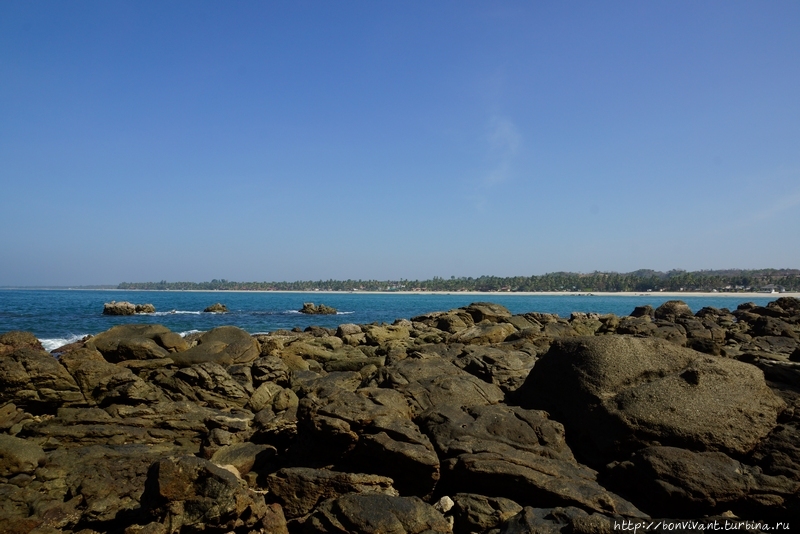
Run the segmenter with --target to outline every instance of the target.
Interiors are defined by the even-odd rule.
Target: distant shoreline
[[[443,295],[488,296],[536,296],[609,297],[613,296],[622,297],[665,297],[669,298],[692,297],[737,298],[770,298],[791,297],[800,298],[800,292],[769,293],[765,292],[693,292],[689,291],[677,292],[660,291],[656,292],[597,292],[593,291],[585,292],[560,291],[522,292],[498,291],[368,291],[298,290],[294,291],[284,290],[216,290],[177,289],[173,290],[155,289],[80,288],[60,287],[39,288],[35,287],[5,287],[0,290],[38,290],[57,291],[61,290],[78,291],[103,291],[185,293],[213,293],[217,294],[232,293],[253,293],[343,295],[349,294],[380,295],[424,295],[439,296]]]

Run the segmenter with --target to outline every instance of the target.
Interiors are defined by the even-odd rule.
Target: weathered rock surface
[[[322,304],[318,305],[318,306],[313,303],[304,303],[302,307],[299,311],[304,314],[327,315],[333,315],[337,313],[337,311],[335,308]]]
[[[511,499],[522,504],[536,503],[553,506],[578,505],[593,511],[631,516],[642,515],[633,505],[597,484],[595,471],[578,464],[564,440],[564,431],[561,424],[549,420],[544,412],[501,406],[480,406],[465,410],[451,405],[432,409],[422,416],[423,426],[431,437],[443,461],[442,491],[464,491]]]
[[[84,402],[84,397],[76,381],[52,355],[42,350],[23,347],[0,357],[0,401],[9,401],[25,409],[54,411],[58,405]]]
[[[125,301],[117,302],[112,300],[112,302],[104,304],[103,315],[114,315],[118,316],[133,315],[139,313],[154,313],[156,310],[152,304],[135,304]]]
[[[339,497],[351,493],[379,493],[392,496],[398,496],[398,492],[392,487],[392,479],[377,475],[358,473],[351,473],[300,467],[282,469],[270,475],[266,481],[266,486],[270,493],[276,497],[283,507],[284,513],[287,518],[295,518],[304,516],[311,512],[318,504],[327,499]]]
[[[558,341],[536,365],[516,397],[523,406],[547,410],[565,425],[573,447],[585,458],[600,465],[621,452],[626,453],[648,444],[662,444],[741,455],[749,453],[772,429],[785,405],[767,386],[759,369],[737,361],[705,355],[661,340],[618,336],[601,336]]]
[[[356,532],[366,534],[396,533],[401,534],[444,534],[452,532],[450,525],[440,513],[417,497],[395,497],[387,495],[366,493],[351,493],[341,497],[324,501],[303,525],[303,532],[332,534]]]
[[[226,313],[229,311],[226,305],[220,303],[216,303],[209,306],[204,309],[203,312],[210,313]]]
[[[201,335],[197,342],[197,345],[185,351],[168,355],[178,365],[191,365],[209,362],[224,365],[251,362],[260,356],[260,348],[257,341],[243,330],[233,326],[221,326],[213,329]]]
[[[720,513],[733,509],[738,516],[761,517],[767,514],[777,517],[786,516],[798,503],[800,482],[783,476],[771,476],[763,474],[761,469],[743,464],[720,452],[697,452],[671,447],[656,446],[643,449],[634,454],[631,459],[612,466],[611,475],[624,490],[642,499],[651,513],[663,516],[680,511],[684,517],[696,517],[709,513]]]

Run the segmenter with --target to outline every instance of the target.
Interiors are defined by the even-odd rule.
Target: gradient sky
[[[2,1],[0,7],[0,285],[69,285],[148,281],[372,279],[530,275],[556,271],[800,267],[800,3],[795,1],[515,2],[420,1],[416,2],[116,2]]]

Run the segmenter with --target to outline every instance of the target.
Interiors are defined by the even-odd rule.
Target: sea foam
[[[41,343],[45,350],[49,352],[65,345],[79,341],[89,334],[80,334],[62,338],[50,338],[38,339]]]

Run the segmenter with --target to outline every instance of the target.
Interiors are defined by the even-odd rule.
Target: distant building
[[[779,286],[774,284],[769,284],[767,285],[762,287],[759,292],[768,293],[781,293],[785,292],[785,288],[783,286]]]

